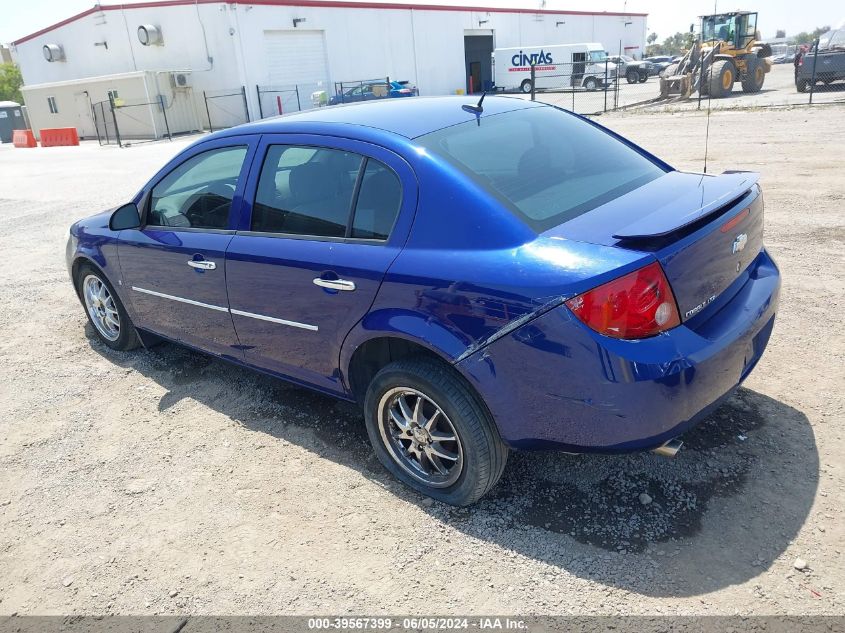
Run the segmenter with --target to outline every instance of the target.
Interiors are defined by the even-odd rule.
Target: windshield
[[[735,16],[727,15],[714,15],[703,18],[702,23],[702,41],[718,40],[725,41],[733,41],[735,33]]]
[[[589,51],[589,61],[593,63],[603,63],[607,60],[608,56],[606,51],[600,50],[602,51]]]
[[[501,202],[535,231],[542,232],[570,220],[635,189],[663,175],[664,169],[604,131],[572,115],[551,107],[533,107],[482,118],[479,125],[475,120],[447,128],[419,137],[416,141],[427,150],[444,158]]]
[[[702,41],[720,40],[738,47],[743,47],[756,37],[756,27],[757,13],[741,13],[739,14],[726,14],[703,17],[702,22]]]

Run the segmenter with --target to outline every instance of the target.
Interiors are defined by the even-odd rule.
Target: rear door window
[[[251,231],[323,237],[345,237],[351,215],[353,195],[364,157],[354,153],[334,149],[272,144],[268,149],[260,176],[253,209],[251,224]]]
[[[387,240],[400,208],[402,192],[400,182],[396,174],[387,166],[373,159],[368,159],[363,174],[357,198],[355,211],[350,236],[354,238]]]
[[[287,145],[271,145],[268,149],[259,179],[251,221],[250,229],[255,232],[321,237],[375,240],[386,240],[389,236],[401,206],[402,190],[400,181],[395,172],[380,161],[351,152],[336,149]]]

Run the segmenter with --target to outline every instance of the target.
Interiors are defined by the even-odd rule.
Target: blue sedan
[[[408,85],[408,81],[390,81],[389,83],[383,82],[365,82],[338,93],[330,97],[329,105],[334,105],[387,98],[399,98],[416,96],[418,93],[416,88]]]
[[[772,331],[780,287],[779,271],[763,245],[763,198],[756,173],[732,172],[715,176],[681,172],[596,123],[554,107],[507,97],[489,97],[480,107],[465,97],[386,100],[307,112],[237,127],[203,138],[170,161],[129,203],[71,226],[66,258],[73,284],[101,343],[118,351],[168,340],[361,405],[369,438],[382,465],[408,486],[449,504],[472,504],[493,487],[501,475],[510,449],[555,449],[573,452],[677,451],[680,436],[733,392],[759,361]]]

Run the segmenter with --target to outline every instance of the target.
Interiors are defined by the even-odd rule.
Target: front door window
[[[227,229],[232,201],[247,150],[246,145],[215,149],[198,154],[176,168],[153,188],[146,225],[178,228]]]

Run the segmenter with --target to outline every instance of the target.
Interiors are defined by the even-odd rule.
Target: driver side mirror
[[[118,231],[126,229],[139,228],[141,224],[141,220],[139,210],[135,203],[128,203],[115,210],[111,216],[109,222],[109,228],[113,231]]]

